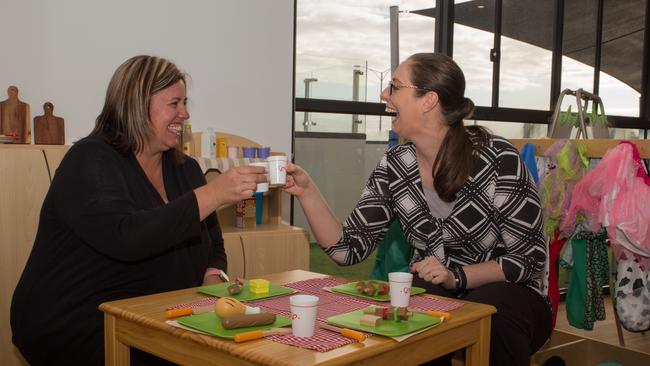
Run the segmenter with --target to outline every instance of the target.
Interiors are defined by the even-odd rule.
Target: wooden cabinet
[[[0,334],[0,365],[26,365],[11,342],[11,330],[9,322],[9,312],[13,292],[29,255],[35,238],[42,203],[55,170],[67,150],[67,146],[37,145],[0,145]]]
[[[254,230],[246,230],[242,229],[236,230],[227,228],[223,234],[226,252],[228,257],[228,273],[230,277],[252,278],[259,277],[266,274],[284,271],[291,269],[309,269],[309,244],[306,230],[284,224],[267,224],[260,225]]]
[[[245,267],[246,277],[253,278],[267,274],[285,271],[289,269],[309,269],[309,246],[308,237],[306,231],[302,229],[287,226],[283,228],[277,228],[272,231],[264,233],[259,232],[243,234],[241,236],[243,249],[245,260]]]

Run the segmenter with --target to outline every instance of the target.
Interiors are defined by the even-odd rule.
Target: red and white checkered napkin
[[[319,297],[317,321],[325,323],[328,317],[360,309],[369,305],[359,299],[338,295],[322,289],[328,287],[339,285],[345,282],[330,278],[323,278],[296,282],[283,285],[286,287],[292,288],[301,293],[314,295]],[[281,343],[308,349],[324,352],[356,342],[355,340],[343,336],[338,333],[327,330],[317,328],[313,337],[296,337],[292,335],[273,335],[266,338]],[[248,303],[252,306],[259,306],[265,311],[289,317],[291,316],[289,300],[288,296],[266,299]]]
[[[363,299],[340,295],[323,289],[323,287],[329,287],[338,285],[345,282],[330,278],[316,279],[291,283],[283,286],[295,289],[298,293],[309,294],[319,297],[317,321],[326,322],[328,317],[357,310],[368,306],[368,302]],[[290,305],[288,296],[260,300],[252,302],[248,305],[261,307],[265,311],[286,316],[290,316]]]
[[[351,339],[334,332],[317,327],[314,336],[310,337],[296,337],[292,335],[278,335],[268,336],[267,339],[281,343],[298,347],[315,350],[320,352],[324,352],[341,347],[348,344],[355,343],[356,340]]]
[[[463,303],[457,302],[450,299],[435,297],[425,294],[424,295],[412,296],[409,301],[409,306],[421,310],[426,311],[431,310],[448,312],[459,308],[463,306]]]

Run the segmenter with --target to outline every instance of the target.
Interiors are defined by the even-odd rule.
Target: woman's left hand
[[[214,274],[204,277],[203,286],[211,285],[216,284],[223,283],[224,281],[218,275]]]
[[[419,262],[414,263],[411,268],[411,272],[417,272],[418,277],[422,278],[424,281],[439,285],[447,289],[455,289],[455,280],[453,275],[449,269],[438,261],[435,256],[429,256]]]

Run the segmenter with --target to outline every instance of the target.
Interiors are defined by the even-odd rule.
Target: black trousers
[[[490,365],[495,366],[525,366],[529,365],[529,359],[548,339],[552,330],[552,315],[550,307],[543,297],[534,291],[524,286],[507,282],[497,282],[488,284],[468,291],[460,298],[469,301],[492,305],[498,310],[492,315],[491,322],[490,357]],[[439,286],[428,283],[414,275],[413,286],[422,287],[429,293],[446,297],[455,297],[451,292]],[[437,360],[427,363],[427,365],[451,365],[451,354]]]

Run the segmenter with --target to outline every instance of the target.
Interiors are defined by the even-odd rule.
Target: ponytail
[[[464,97],[465,87],[465,80],[462,70],[451,58],[443,54],[435,53],[418,53],[411,56],[408,60],[411,64],[411,82],[420,88],[415,90],[416,96],[422,96],[430,91],[437,93],[440,103],[441,111],[449,127],[441,145],[433,165],[432,174],[434,182],[434,187],[440,198],[447,202],[451,202],[455,200],[457,192],[461,189],[467,179],[473,172],[478,152],[488,142],[490,135],[485,128],[477,126],[465,127],[462,120],[472,118],[475,105],[471,99]]]

